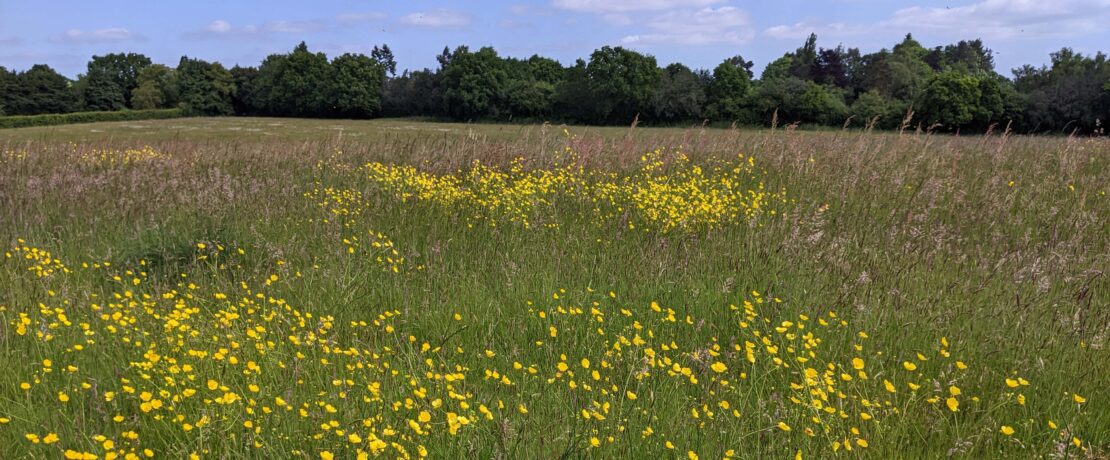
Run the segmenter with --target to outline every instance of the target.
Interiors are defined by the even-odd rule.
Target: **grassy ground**
[[[91,456],[346,458],[368,455],[509,458],[932,457],[1105,458],[1110,450],[1110,282],[1110,144],[1104,139],[933,136],[836,132],[614,128],[438,124],[406,120],[348,121],[231,118],[174,120],[5,130],[0,144],[0,357],[0,457]]]

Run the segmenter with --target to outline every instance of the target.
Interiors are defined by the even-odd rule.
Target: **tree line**
[[[994,125],[1007,125],[1020,132],[1065,132],[1102,133],[1110,114],[1110,63],[1102,52],[1089,57],[1066,48],[1052,54],[1049,66],[1024,65],[1007,78],[996,71],[992,52],[978,39],[928,49],[909,35],[891,48],[865,54],[854,48],[821,48],[812,34],[803,45],[768,64],[757,78],[751,62],[738,55],[726,59],[712,69],[692,69],[678,62],[661,68],[653,56],[620,47],[603,47],[567,66],[538,54],[526,59],[500,56],[494,48],[447,47],[437,56],[438,68],[398,72],[395,59],[388,45],[375,46],[369,55],[348,53],[331,59],[301,43],[288,53],[270,55],[256,67],[235,66],[229,69],[219,63],[183,56],[175,67],[154,63],[144,55],[125,52],[92,57],[85,73],[71,81],[43,63],[17,73],[0,66],[0,114],[14,115],[181,107],[187,114],[357,118],[418,116],[458,120],[555,121],[595,124],[627,124],[634,121],[655,124],[701,123],[758,125],[772,122],[864,126],[892,129],[910,125],[945,131],[983,131]]]

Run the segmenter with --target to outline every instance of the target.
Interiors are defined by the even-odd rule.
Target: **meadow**
[[[406,120],[345,121],[249,118],[191,118],[0,130],[0,457],[5,458],[776,458],[1106,458],[1110,451],[1110,143],[1106,138],[1014,136],[1001,131],[975,136],[843,131],[453,124]]]

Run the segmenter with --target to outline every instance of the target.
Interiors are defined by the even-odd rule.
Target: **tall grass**
[[[1110,448],[1110,350],[1110,284],[1110,144],[1106,139],[865,133],[670,129],[601,130],[417,124],[411,129],[389,125],[360,133],[229,137],[173,127],[153,135],[72,136],[73,143],[17,134],[0,147],[0,333],[0,456],[7,458],[91,455],[345,458],[368,454],[444,457],[802,457],[841,455],[878,457],[1103,457]],[[600,213],[588,199],[557,199],[526,209],[530,224],[482,208],[485,198],[453,206],[402,197],[369,172],[365,164],[410,165],[430,177],[468,177],[476,160],[492,171],[553,170],[573,152],[575,165],[615,181],[638,176],[646,153],[682,151],[690,163],[664,162],[666,178],[742,155],[755,158],[751,183],[787,193],[774,212],[719,225],[655,227],[637,224],[635,211]]]

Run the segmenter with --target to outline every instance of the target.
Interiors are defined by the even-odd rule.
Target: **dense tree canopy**
[[[438,68],[398,72],[395,56],[388,45],[374,45],[369,54],[346,54],[330,59],[302,42],[289,53],[269,55],[259,66],[236,66],[228,70],[219,64],[184,57],[176,68],[155,64],[139,53],[115,53],[91,58],[87,71],[72,82],[43,64],[21,72],[0,68],[0,113],[9,115],[88,110],[145,109],[179,107],[196,114],[366,118],[380,116],[413,116],[473,120],[551,120],[584,123],[627,124],[635,120],[654,124],[711,123],[769,124],[776,116],[779,123],[867,126],[890,129],[908,126],[953,132],[980,132],[1001,124],[1023,132],[1100,133],[1110,117],[1110,64],[1104,54],[1084,55],[1065,48],[1051,55],[1051,65],[1013,69],[1011,80],[995,72],[994,53],[979,39],[926,48],[910,34],[890,48],[864,54],[855,48],[819,46],[817,35],[811,35],[796,49],[767,64],[756,80],[752,63],[737,55],[710,69],[692,69],[678,62],[661,67],[653,56],[620,47],[603,47],[568,66],[536,54],[526,59],[502,56],[494,48],[445,47],[437,57]]]
[[[179,98],[176,70],[161,64],[153,64],[141,70],[137,79],[138,85],[132,93],[131,106],[136,109],[158,109],[178,106]]]
[[[139,86],[139,75],[143,69],[153,64],[151,59],[141,54],[133,53],[113,53],[102,56],[93,56],[87,67],[87,72],[81,79],[85,80],[81,86],[84,92],[83,102],[85,110],[116,110],[127,107],[131,108],[132,92]]]
[[[218,63],[211,63],[198,59],[193,59],[182,57],[176,70],[182,108],[188,113],[200,115],[233,115],[233,95],[235,91],[234,79],[231,73]]]
[[[661,72],[654,57],[619,47],[604,47],[593,52],[586,67],[586,73],[599,117],[595,122],[628,123],[645,111],[649,106],[654,89],[661,79]]]
[[[30,115],[48,113],[59,113],[74,110],[76,102],[68,80],[46,64],[38,64],[25,71],[17,73],[13,73],[6,70],[0,70],[0,88],[5,89],[0,95],[0,108],[8,115]]]
[[[366,118],[378,115],[381,110],[381,90],[387,69],[383,63],[365,55],[348,53],[335,58],[331,64],[335,77],[334,93],[332,97],[334,102],[333,109],[338,115],[354,118]]]

